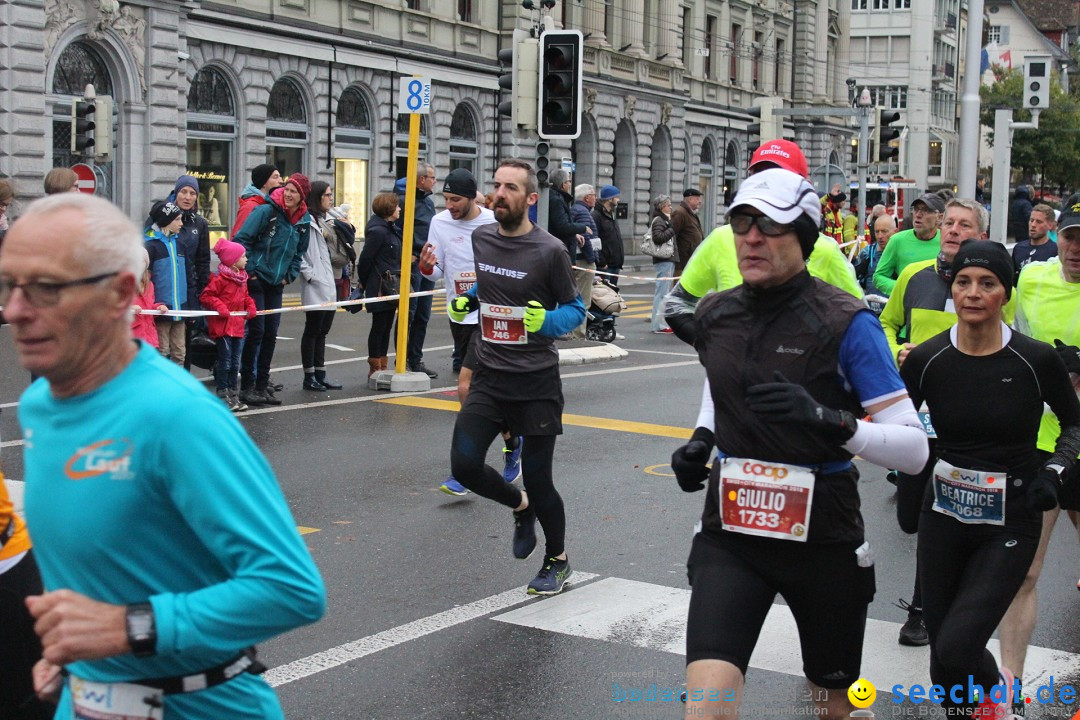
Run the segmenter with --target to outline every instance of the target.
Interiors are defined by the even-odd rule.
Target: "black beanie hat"
[[[999,281],[1004,285],[1006,292],[1006,299],[1010,299],[1014,281],[1014,267],[1012,258],[1009,252],[1002,244],[988,240],[974,240],[970,239],[963,242],[957,252],[951,264],[952,272],[950,285],[955,282],[957,275],[964,269],[970,267],[980,267],[988,270],[998,277]]]
[[[251,173],[252,184],[257,188],[262,188],[267,182],[274,172],[279,170],[277,167],[271,164],[260,164],[253,169]]]
[[[158,201],[151,207],[150,216],[153,221],[159,228],[164,229],[178,217],[182,215],[183,211],[176,205],[172,202],[164,201]]]

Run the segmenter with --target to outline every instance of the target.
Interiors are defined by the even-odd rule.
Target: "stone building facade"
[[[114,146],[109,160],[94,167],[100,192],[140,219],[154,200],[166,196],[180,173],[194,173],[201,181],[200,207],[217,232],[227,232],[251,167],[271,159],[286,173],[299,171],[332,182],[339,202],[349,202],[364,219],[372,196],[405,173],[408,121],[397,113],[398,78],[411,74],[433,79],[432,113],[422,120],[421,153],[442,175],[456,167],[469,167],[484,183],[501,157],[535,158],[537,140],[517,138],[499,112],[498,50],[509,42],[513,28],[534,26],[542,12],[551,12],[556,26],[581,29],[585,37],[585,113],[581,138],[553,145],[551,159],[576,163],[575,182],[619,185],[626,207],[623,232],[629,243],[646,221],[650,197],[698,186],[706,195],[702,218],[707,226],[718,223],[759,139],[747,130],[755,120],[745,111],[757,96],[779,96],[798,107],[846,104],[847,95],[840,58],[846,57],[850,0],[564,0],[549,11],[528,10],[515,0],[9,0],[0,6],[0,175],[14,178],[20,203],[41,195],[41,178],[50,167],[78,162],[69,149],[71,103],[88,83],[114,98]],[[786,123],[785,135],[800,141],[812,166],[847,165],[852,132],[848,124],[818,120]]]

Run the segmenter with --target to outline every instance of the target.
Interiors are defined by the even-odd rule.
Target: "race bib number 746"
[[[528,340],[528,334],[524,325],[524,307],[498,305],[481,302],[480,309],[481,332],[483,340],[493,343],[510,344],[526,344]]]

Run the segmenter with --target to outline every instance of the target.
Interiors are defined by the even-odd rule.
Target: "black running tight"
[[[515,485],[505,482],[500,472],[485,463],[487,452],[494,439],[501,435],[502,424],[475,413],[460,413],[455,424],[451,452],[451,472],[455,479],[477,495],[493,500],[512,509],[521,504],[521,493]],[[547,557],[555,557],[564,553],[565,529],[565,518],[563,502],[554,485],[552,474],[552,466],[556,436],[525,436],[522,456],[522,475],[530,506],[535,513],[544,532]]]
[[[1038,546],[1041,529],[1041,517],[1033,514],[1002,526],[966,524],[926,508],[921,514],[918,532],[918,568],[921,584],[924,619],[931,643],[930,675],[933,682],[948,689],[957,684],[966,686],[969,674],[986,691],[998,682],[998,665],[986,646],[1024,580]],[[1009,502],[1024,503],[1025,497],[1008,497]],[[942,704],[948,708],[957,706],[947,700]]]

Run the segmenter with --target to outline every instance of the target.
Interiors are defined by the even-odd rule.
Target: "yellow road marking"
[[[660,472],[661,467],[670,470],[670,463],[665,463],[663,464],[657,464],[646,467],[642,470],[647,474],[663,477],[675,477],[674,472]]]
[[[319,532],[321,529],[302,526],[296,526],[300,534],[303,535]]]
[[[572,414],[564,414],[562,418],[564,425],[601,429],[679,439],[688,439],[692,433],[692,429],[656,424]],[[461,405],[456,401],[416,396],[379,399],[374,402],[412,407],[458,412]]]

